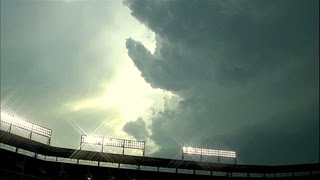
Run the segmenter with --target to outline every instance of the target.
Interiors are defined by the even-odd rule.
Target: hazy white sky
[[[80,137],[76,134],[92,133],[119,138],[134,139],[122,130],[123,126],[128,122],[135,120],[140,117],[147,119],[153,108],[163,110],[163,98],[173,95],[168,91],[152,88],[141,76],[140,72],[128,56],[125,44],[127,38],[132,37],[143,43],[153,53],[155,49],[155,34],[131,16],[129,8],[123,5],[121,1],[76,1],[72,0],[62,1],[21,1],[2,1],[1,6],[1,72],[2,87],[1,108],[14,112],[18,115],[53,129],[52,145],[76,148]],[[70,97],[52,102],[44,99],[59,96],[59,92],[51,91],[50,86],[60,79],[64,79],[58,85],[68,90],[62,94]],[[32,97],[32,101],[28,101],[31,96],[23,91],[33,91],[33,88],[42,91],[37,95]],[[30,84],[15,86],[17,82],[36,81],[40,79],[29,88]],[[88,119],[78,119],[77,114],[86,113]],[[33,108],[34,103],[43,103],[40,109]],[[76,131],[73,136],[68,137],[68,131]],[[16,83],[10,83],[10,78],[17,78]],[[74,81],[84,85],[73,86]],[[102,114],[96,119],[97,111]],[[59,114],[46,112],[53,110]],[[14,57],[15,53],[19,53],[18,57]],[[61,69],[68,72],[60,73]],[[67,71],[77,71],[72,74]],[[39,111],[44,111],[40,116]],[[147,148],[152,152],[152,147]],[[67,127],[62,129],[58,126]],[[22,64],[27,64],[24,68]]]
[[[266,1],[252,0],[174,0],[167,1],[149,0],[125,0],[124,4],[119,0],[49,0],[45,1],[35,0],[1,0],[1,108],[12,112],[29,120],[53,129],[52,145],[77,148],[83,133],[92,133],[114,137],[147,141],[146,154],[150,156],[174,158],[181,158],[181,145],[188,145],[237,151],[239,163],[254,164],[287,164],[319,162],[319,0],[270,0]]]

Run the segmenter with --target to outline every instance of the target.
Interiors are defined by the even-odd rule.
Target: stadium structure
[[[201,180],[216,179],[304,179],[318,179],[320,176],[320,163],[272,166],[256,165],[246,165],[234,163],[208,162],[183,159],[170,159],[151,157],[144,156],[144,146],[144,142],[118,139],[107,139],[104,137],[98,137],[92,138],[85,135],[81,136],[80,146],[85,143],[101,145],[102,151],[94,151],[82,149],[73,149],[50,146],[52,130],[27,121],[22,120],[1,110],[0,129],[0,180],[31,180],[35,179],[56,180],[147,180],[174,179],[197,179]],[[182,147],[182,158],[184,154],[209,155],[221,156],[235,158],[236,154],[232,151],[222,151],[199,148],[187,147]],[[110,146],[123,147],[123,153],[125,148],[130,148],[142,150],[143,154],[142,156],[109,153],[103,151],[104,146]],[[18,129],[18,133],[14,132]]]

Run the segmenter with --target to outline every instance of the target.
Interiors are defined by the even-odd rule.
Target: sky
[[[60,147],[79,148],[80,134],[96,134],[110,137],[146,141],[146,156],[181,159],[181,147],[185,145],[213,149],[233,150],[237,152],[237,163],[245,164],[275,165],[309,163],[319,162],[319,0],[201,0],[123,0],[43,0],[1,0],[1,109],[12,112],[23,118],[49,128],[53,130],[51,145]]]

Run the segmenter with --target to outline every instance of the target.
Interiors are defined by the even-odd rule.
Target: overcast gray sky
[[[1,108],[14,113],[29,120],[53,129],[52,145],[77,148],[80,140],[80,134],[91,133],[120,138],[143,140],[147,142],[147,156],[174,158],[181,159],[181,146],[186,145],[237,151],[239,163],[250,164],[287,164],[319,162],[319,0],[177,0],[127,0],[123,2],[115,0],[87,1],[69,0],[52,0],[48,1],[32,0],[1,0]]]

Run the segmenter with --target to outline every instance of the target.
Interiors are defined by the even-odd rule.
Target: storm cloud
[[[149,128],[152,132],[150,136],[161,148],[154,155],[165,157],[177,157],[180,151],[181,145],[186,144],[211,148],[218,148],[238,151],[239,161],[248,164],[283,164],[319,162],[319,9],[319,2],[315,0],[304,1],[296,0],[276,0],[264,1],[242,0],[223,0],[219,1],[205,0],[201,1],[193,0],[188,1],[180,0],[166,1],[126,0],[125,4],[130,8],[134,17],[156,33],[156,49],[154,53],[149,52],[141,43],[131,38],[127,39],[126,45],[130,57],[145,79],[152,87],[169,90],[181,98],[176,108],[164,109],[155,113],[150,119],[152,123]],[[167,99],[168,104],[172,103]]]
[[[136,121],[132,121],[127,123],[123,128],[124,132],[128,132],[127,133],[132,135],[135,139],[140,140],[144,140],[147,136],[148,138],[148,132],[147,132],[145,123],[142,118],[138,118]]]

